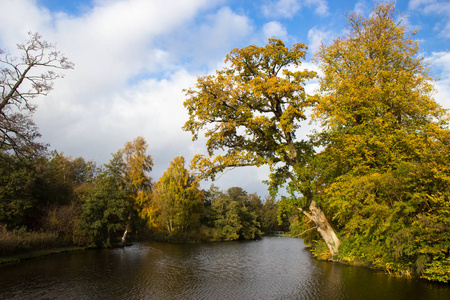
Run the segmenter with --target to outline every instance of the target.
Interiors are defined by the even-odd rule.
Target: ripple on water
[[[88,251],[50,257],[10,266],[0,267],[0,299],[196,299],[409,299],[418,295],[423,299],[450,299],[450,287],[443,285],[434,285],[420,281],[411,281],[390,277],[382,273],[314,260],[299,239],[268,237],[260,241],[182,245],[178,244],[144,243],[121,249]]]

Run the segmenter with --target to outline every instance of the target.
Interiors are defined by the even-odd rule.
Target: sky
[[[311,60],[321,43],[328,45],[336,38],[345,35],[347,28],[345,14],[356,12],[368,18],[376,2],[368,0],[354,1],[338,0],[113,0],[0,0],[0,48],[16,55],[16,44],[26,40],[28,32],[39,32],[44,39],[52,43],[75,64],[75,69],[64,71],[65,78],[55,80],[54,89],[48,96],[35,99],[38,107],[33,117],[43,136],[41,140],[65,155],[95,161],[99,166],[111,160],[111,155],[138,136],[143,136],[149,145],[148,153],[153,157],[154,165],[151,175],[156,182],[175,156],[183,155],[188,162],[196,153],[205,153],[205,138],[193,142],[190,132],[184,132],[181,128],[189,117],[183,105],[185,98],[183,90],[194,86],[197,77],[212,74],[223,67],[225,55],[232,49],[251,45],[264,46],[270,37],[280,38],[289,46],[300,41],[309,47],[304,66],[309,69],[319,71],[318,65]],[[420,42],[420,52],[428,64],[432,77],[437,79],[435,99],[445,108],[450,108],[450,0],[398,0],[395,7],[402,14],[403,22],[411,31],[417,29],[416,39]],[[250,193],[257,193],[261,196],[267,195],[267,186],[261,182],[267,179],[268,168],[237,168],[224,174],[213,183],[223,189],[238,185]],[[314,92],[318,82],[312,82],[307,85],[307,92]],[[207,189],[211,181],[201,184]]]

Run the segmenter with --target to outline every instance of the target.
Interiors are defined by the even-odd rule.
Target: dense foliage
[[[450,172],[448,113],[432,99],[433,85],[416,43],[412,38],[415,32],[409,34],[396,14],[394,4],[382,4],[375,7],[368,20],[355,14],[348,15],[349,29],[345,37],[335,39],[330,46],[322,45],[316,57],[323,73],[318,94],[306,96],[302,87],[305,81],[316,76],[313,72],[299,71],[299,60],[305,56],[305,45],[297,44],[288,49],[280,40],[271,39],[265,47],[252,46],[232,50],[227,58],[228,65],[214,75],[199,77],[194,88],[187,90],[186,106],[190,117],[183,128],[192,132],[195,140],[202,131],[207,139],[208,156],[197,156],[192,163],[204,176],[211,177],[229,167],[266,164],[271,167],[270,186],[275,193],[280,185],[286,184],[291,195],[280,203],[279,220],[291,218],[293,230],[315,246],[314,253],[319,257],[385,269],[392,272],[447,282],[450,278]],[[306,109],[312,109],[312,118],[320,122],[321,128],[307,140],[296,140]]]
[[[161,237],[166,240],[191,241],[227,241],[241,239],[256,239],[264,233],[279,229],[276,220],[277,203],[268,198],[264,204],[256,194],[247,195],[245,191],[239,188],[232,188],[223,193],[213,186],[209,191],[200,190],[199,184],[184,166],[185,162],[183,157],[176,157],[157,183],[153,184],[149,175],[153,162],[152,157],[146,154],[147,142],[140,136],[133,141],[126,143],[123,149],[112,155],[110,162],[99,168],[92,162],[79,158],[74,159],[54,151],[50,155],[31,160],[24,160],[12,154],[2,153],[0,164],[0,253],[4,255],[50,247],[73,246],[83,246],[106,247],[123,244],[127,233],[135,234],[140,232]]]
[[[321,122],[323,130],[317,135],[318,142],[325,148],[318,156],[322,162],[319,168],[321,184],[326,185],[320,201],[336,223],[345,242],[339,254],[341,259],[350,262],[359,261],[363,263],[401,273],[418,274],[424,278],[446,281],[450,280],[450,211],[449,200],[450,192],[449,153],[450,133],[447,122],[448,114],[430,97],[433,88],[422,58],[418,55],[419,47],[407,32],[405,27],[398,22],[393,5],[381,5],[374,10],[371,18],[366,20],[357,15],[349,15],[350,30],[347,37],[337,39],[329,46],[323,46],[317,55],[325,76],[320,81],[321,91],[314,114]]]

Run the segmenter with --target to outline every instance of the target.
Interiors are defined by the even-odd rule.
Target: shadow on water
[[[12,265],[0,267],[0,299],[180,299],[450,299],[450,286],[418,280],[392,277],[382,272],[315,260],[299,239],[276,237],[267,237],[259,241],[201,244],[171,244],[152,242],[138,244],[123,249],[103,250],[96,250],[58,255]]]

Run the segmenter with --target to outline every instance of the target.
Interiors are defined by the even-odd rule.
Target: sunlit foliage
[[[350,28],[347,36],[337,39],[329,46],[322,46],[317,56],[325,76],[320,81],[321,93],[314,113],[324,129],[315,137],[324,149],[318,156],[321,162],[319,170],[321,176],[319,180],[324,187],[321,201],[337,225],[345,241],[340,253],[341,259],[352,262],[358,261],[394,272],[419,275],[434,280],[448,281],[450,272],[450,209],[449,205],[450,187],[450,132],[447,126],[448,115],[432,98],[433,87],[417,43],[412,38],[415,32],[409,34],[395,13],[393,4],[383,4],[376,7],[368,20],[354,13],[348,16]]]
[[[156,184],[153,195],[153,201],[160,226],[162,226],[164,231],[171,236],[185,236],[189,231],[198,229],[200,225],[200,216],[202,209],[203,194],[199,187],[199,183],[195,179],[185,167],[185,161],[182,155],[174,158],[169,167],[164,173]]]

